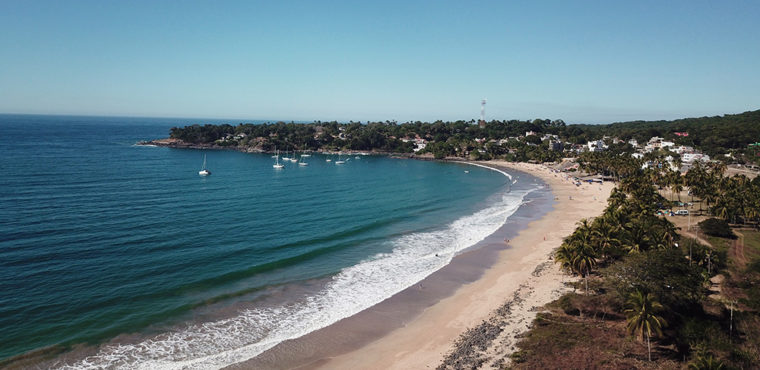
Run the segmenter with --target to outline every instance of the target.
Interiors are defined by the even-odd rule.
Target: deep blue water
[[[73,367],[148,364],[170,367],[174,364],[200,363],[204,367],[215,367],[249,357],[282,340],[301,335],[365,308],[416,282],[447,263],[452,256],[496,230],[520,203],[526,191],[510,191],[509,178],[488,169],[457,164],[392,159],[378,156],[353,157],[342,167],[326,161],[327,156],[311,155],[307,168],[288,163],[283,170],[273,170],[271,155],[135,146],[136,141],[166,137],[170,127],[196,123],[190,120],[170,119],[32,116],[0,115],[0,313],[0,360],[43,347],[101,343],[99,354]],[[197,176],[205,153],[212,176]],[[129,333],[139,333],[138,339],[122,343],[112,338]]]

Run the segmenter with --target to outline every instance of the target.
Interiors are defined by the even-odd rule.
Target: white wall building
[[[700,153],[684,153],[682,156],[682,162],[685,163],[692,163],[695,161],[709,162],[710,158],[708,155]]]
[[[603,140],[597,140],[593,141],[588,141],[587,144],[588,150],[596,152],[600,151],[604,151],[608,147],[604,144]]]

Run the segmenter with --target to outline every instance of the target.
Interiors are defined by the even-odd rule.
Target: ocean
[[[535,180],[464,164],[396,159],[384,156],[344,156],[345,165],[335,165],[336,156],[312,154],[306,167],[287,162],[282,170],[273,169],[271,154],[165,148],[134,145],[139,141],[166,137],[171,127],[201,122],[238,124],[233,121],[143,118],[0,115],[0,210],[0,360],[12,365],[22,354],[61,368],[217,368],[246,360],[286,340],[296,338],[364,310],[421,281],[503,226],[533,192],[544,187]],[[198,176],[205,155],[211,176]]]

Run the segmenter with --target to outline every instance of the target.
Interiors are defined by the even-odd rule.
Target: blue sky
[[[487,119],[561,119],[573,123],[601,123],[637,119],[661,119],[734,113],[760,108],[760,1],[376,1],[38,1],[8,0],[0,2],[0,113],[23,113],[303,120],[449,120],[478,118],[481,98],[487,98]]]

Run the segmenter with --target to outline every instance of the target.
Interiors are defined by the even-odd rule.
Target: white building
[[[682,162],[685,163],[692,163],[695,161],[707,162],[711,159],[708,155],[700,153],[684,153],[682,156]]]
[[[587,143],[588,151],[596,152],[600,151],[604,151],[608,147],[604,144],[603,140],[597,140],[593,141],[588,141]]]
[[[414,142],[416,146],[413,150],[415,152],[417,152],[426,148],[426,141],[423,139],[415,139]]]
[[[673,147],[675,148],[670,149],[671,151],[681,155],[685,153],[693,153],[694,151],[693,147],[680,145],[682,146]]]
[[[549,134],[545,134],[541,139],[541,141],[554,140],[559,140],[559,139],[558,135]]]

